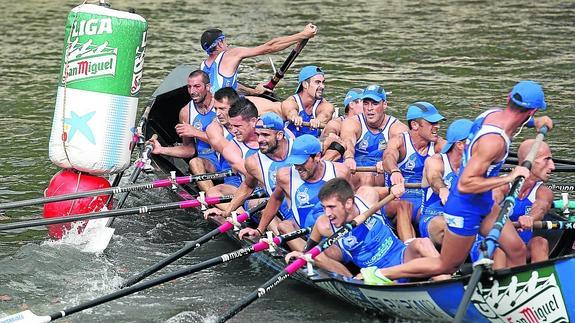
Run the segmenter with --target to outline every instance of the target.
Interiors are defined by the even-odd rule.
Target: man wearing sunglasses
[[[212,94],[223,87],[231,87],[243,93],[250,95],[257,95],[264,92],[263,86],[259,85],[257,89],[252,89],[239,85],[237,80],[238,68],[243,59],[272,53],[281,51],[302,40],[313,38],[317,32],[317,26],[310,23],[300,32],[292,35],[275,38],[261,45],[253,47],[230,47],[227,43],[224,33],[219,29],[209,29],[203,32],[200,42],[202,49],[208,54],[208,58],[201,63],[200,68],[205,72],[209,74],[212,85]]]
[[[281,107],[282,114],[285,119],[292,123],[287,128],[297,137],[306,134],[310,134],[317,138],[319,138],[321,132],[319,127],[326,124],[332,119],[335,107],[329,102],[323,98],[325,86],[325,78],[323,70],[316,66],[311,65],[305,67],[300,71],[298,79],[299,82],[295,94],[282,102]],[[302,126],[302,122],[310,122],[310,127]]]

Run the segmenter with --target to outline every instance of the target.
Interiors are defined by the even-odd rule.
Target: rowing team
[[[226,178],[223,184],[214,185],[207,181],[197,184],[209,196],[234,195],[232,202],[206,212],[206,216],[229,216],[235,210],[251,207],[245,201],[254,190],[264,189],[270,197],[256,229],[244,228],[239,236],[257,237],[267,230],[284,234],[300,227],[314,227],[309,240],[292,240],[288,246],[297,253],[306,251],[390,193],[398,197],[315,260],[319,266],[347,276],[354,274],[344,264],[349,262],[360,268],[372,267],[364,272],[370,282],[386,278],[430,277],[453,272],[465,261],[477,238],[489,231],[500,209],[499,204],[510,188],[510,184],[519,176],[528,178],[518,197],[512,220],[518,220],[524,233],[520,236],[511,224],[506,224],[499,240],[500,247],[495,258],[497,268],[525,264],[529,254],[533,262],[547,259],[547,244],[543,238],[533,238],[527,233],[534,220],[540,220],[550,207],[553,195],[544,184],[554,167],[549,147],[543,144],[539,150],[531,171],[518,165],[508,176],[499,176],[499,170],[507,157],[512,136],[522,125],[553,128],[549,117],[533,118],[535,111],[546,108],[542,87],[533,81],[520,81],[510,92],[505,109],[490,109],[472,121],[464,119],[456,120],[448,128],[445,140],[438,135],[439,123],[445,119],[433,105],[427,102],[414,102],[407,107],[406,124],[386,113],[387,99],[385,89],[374,84],[361,91],[350,91],[343,102],[348,113],[343,118],[331,118],[334,108],[323,97],[325,74],[316,66],[307,66],[301,70],[296,94],[282,102],[278,113],[259,108],[249,97],[240,97],[232,87],[224,87],[211,94],[209,74],[197,69],[188,76],[188,89],[192,100],[181,109],[176,131],[184,143],[178,146],[163,147],[153,138],[153,153],[189,158],[191,172],[195,174],[232,169],[240,175]],[[526,140],[518,149],[519,164],[524,160],[534,141]],[[359,166],[373,166],[370,173],[355,172]],[[421,183],[421,188],[406,188],[405,183]]]

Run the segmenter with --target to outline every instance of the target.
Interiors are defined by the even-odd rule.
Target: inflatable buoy
[[[131,157],[130,142],[132,141],[142,75],[146,44],[147,22],[139,15],[90,4],[85,4],[73,8],[68,17],[66,27],[65,46],[62,60],[49,148],[49,157],[54,164],[63,168],[73,168],[77,170],[94,174],[108,174],[120,172],[129,166]]]
[[[110,183],[104,178],[83,173],[71,170],[62,170],[53,176],[45,192],[45,197],[67,194],[111,187]],[[45,204],[43,214],[44,218],[51,218],[65,216],[72,216],[75,214],[80,214],[100,211],[104,206],[109,196],[103,194],[102,196],[88,197],[79,199],[49,203]],[[51,238],[60,239],[68,231],[73,227],[71,223],[57,224],[48,225],[48,232]],[[88,221],[84,221],[83,225],[78,226],[80,234]]]

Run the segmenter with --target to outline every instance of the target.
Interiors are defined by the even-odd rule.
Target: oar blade
[[[13,323],[17,322],[34,323],[38,323],[49,322],[52,320],[50,316],[40,316],[36,315],[29,310],[27,310],[22,312],[11,315],[0,319],[0,323]]]

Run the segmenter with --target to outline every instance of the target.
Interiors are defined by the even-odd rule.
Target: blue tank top
[[[515,201],[515,205],[512,213],[509,218],[512,221],[517,221],[520,216],[527,215],[530,213],[532,206],[536,199],[536,195],[539,188],[543,183],[539,181],[534,185],[526,198],[522,199],[517,198]],[[525,230],[518,233],[519,235],[525,243],[529,242],[533,235],[533,231],[529,230]]]
[[[328,181],[336,177],[336,171],[335,166],[332,162],[326,161],[321,161],[324,165],[324,172],[320,180],[312,183],[302,180],[294,166],[290,166],[290,195],[291,209],[296,221],[301,228],[308,227],[313,227],[318,217],[324,213],[323,208],[317,196],[322,186]]]
[[[236,91],[238,86],[237,75],[237,69],[232,76],[228,77],[224,76],[219,72],[219,68],[224,55],[225,51],[218,54],[216,58],[209,67],[205,60],[201,63],[200,67],[202,71],[206,72],[209,76],[211,85],[211,92],[214,93],[218,90],[225,87],[231,87]]]
[[[383,216],[379,212],[371,216],[363,223],[355,228],[341,239],[337,242],[343,253],[348,255],[358,267],[363,268],[371,266],[376,266],[379,268],[385,268],[403,263],[403,255],[406,248],[405,244],[401,241],[385,223]],[[357,196],[354,199],[355,204],[361,214],[368,209],[367,205]],[[340,228],[336,228],[330,223],[334,232]]]
[[[356,162],[357,166],[375,166],[377,162],[382,160],[383,154],[389,140],[391,126],[398,120],[394,117],[388,116],[387,120],[383,126],[378,132],[374,133],[368,128],[364,113],[356,115],[360,122],[361,128],[361,134],[355,144],[355,153],[354,158]]]
[[[426,155],[420,155],[413,145],[409,132],[404,132],[402,133],[404,140],[404,145],[406,153],[405,157],[398,163],[398,168],[402,174],[406,183],[421,183],[423,176],[423,170],[426,158],[435,154],[434,142],[429,142]],[[406,189],[404,194],[402,195],[402,199],[419,199],[419,205],[413,205],[418,208],[423,202],[423,189]],[[386,181],[388,186],[391,186],[391,180],[390,176],[386,176]]]
[[[228,142],[233,140],[234,138],[232,134],[228,131],[228,129],[218,121],[218,124],[220,124],[222,128],[224,137]],[[220,162],[220,169],[223,170],[231,169],[231,167],[226,159],[221,155],[219,156]]]
[[[440,194],[435,193],[431,187],[432,186],[430,186],[423,188],[424,196],[424,201],[422,207],[422,214],[424,214],[427,209],[439,210],[443,209],[439,195]],[[449,161],[448,154],[442,153],[440,155],[442,159],[444,167],[443,177],[442,177],[444,185],[449,189],[452,187],[454,182],[456,181],[457,175],[453,170]]]
[[[207,113],[203,114],[198,111],[195,104],[193,100],[188,104],[189,112],[189,124],[201,131],[204,132],[208,126],[214,119],[217,115],[211,106],[210,109]],[[205,155],[214,153],[214,151],[210,145],[206,142],[196,138],[196,148],[198,155]]]
[[[285,157],[280,160],[273,160],[269,157],[258,150],[257,152],[258,160],[260,165],[260,169],[262,173],[264,188],[270,197],[273,192],[276,185],[276,180],[277,170],[282,167],[292,166],[286,162],[288,156],[290,155],[292,147],[292,140],[286,138],[288,146],[288,150]],[[280,211],[285,218],[290,218],[291,214],[289,206],[286,199],[284,199],[280,207]]]
[[[312,106],[312,114],[307,114],[304,108],[303,103],[299,94],[294,94],[293,96],[298,106],[298,113],[304,122],[308,122],[312,119],[317,117],[316,114],[317,108],[321,103],[324,99],[319,99],[314,102]],[[320,129],[312,129],[308,127],[300,127],[299,132],[294,125],[290,123],[287,128],[294,134],[296,138],[304,134],[310,134],[318,138],[319,138],[320,134]]]
[[[492,191],[490,190],[486,192],[475,194],[460,193],[457,188],[458,181],[472,155],[472,148],[476,141],[483,136],[489,134],[496,134],[502,137],[506,144],[506,150],[503,158],[498,161],[493,162],[482,177],[487,178],[494,177],[499,175],[499,171],[508,155],[509,149],[511,142],[504,130],[496,126],[483,124],[486,117],[493,112],[500,111],[499,109],[492,109],[480,114],[475,120],[465,144],[465,148],[462,158],[462,163],[457,177],[450,190],[450,198],[447,204],[451,204],[449,201],[452,200],[453,205],[448,206],[452,210],[463,209],[467,209],[475,214],[485,215],[490,212],[493,204]]]

